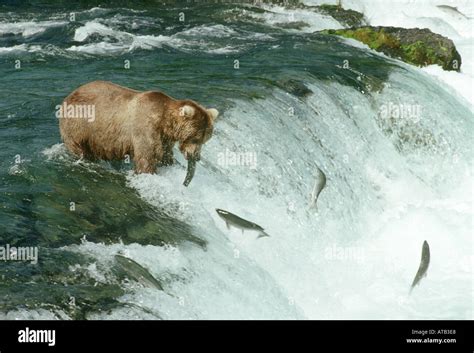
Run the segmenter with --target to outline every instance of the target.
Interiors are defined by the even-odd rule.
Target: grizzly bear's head
[[[216,119],[219,113],[216,109],[206,109],[195,102],[190,100],[184,100],[179,102],[178,113],[175,117],[178,121],[175,138],[179,143],[179,149],[187,160],[191,158],[198,161],[200,158],[201,146],[211,138],[213,131],[214,120]]]

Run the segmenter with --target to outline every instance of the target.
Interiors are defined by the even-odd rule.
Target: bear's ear
[[[179,115],[182,116],[186,117],[190,117],[194,116],[195,112],[195,108],[189,105],[184,105],[179,108]]]
[[[212,109],[207,109],[207,111],[211,117],[213,121],[218,117],[219,113],[217,109],[211,108]]]

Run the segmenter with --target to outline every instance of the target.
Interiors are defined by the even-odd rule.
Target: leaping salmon
[[[240,229],[243,234],[244,230],[249,230],[258,231],[259,235],[256,239],[263,237],[269,237],[269,236],[260,225],[244,219],[234,214],[224,210],[220,209],[216,209],[217,214],[225,221],[228,229],[232,226],[239,229]]]
[[[430,250],[429,245],[425,239],[424,244],[423,242],[421,260],[418,270],[414,279],[411,286],[410,293],[416,285],[420,282],[422,278],[426,276],[430,261]]]

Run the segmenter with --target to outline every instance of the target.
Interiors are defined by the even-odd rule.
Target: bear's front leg
[[[158,156],[149,146],[143,146],[137,145],[139,146],[134,146],[134,154],[133,161],[134,159],[135,172],[139,174],[142,173],[149,173],[153,174],[156,173],[157,163],[162,158],[163,154],[161,152]]]
[[[156,163],[153,163],[147,159],[142,157],[143,158],[134,158],[135,169],[134,167],[134,169],[137,174],[145,173],[149,173],[152,174],[156,173]]]

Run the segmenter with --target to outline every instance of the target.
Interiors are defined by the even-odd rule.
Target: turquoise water
[[[20,6],[8,1],[0,7],[0,189],[0,242],[6,245],[39,247],[39,263],[1,262],[0,309],[5,317],[78,318],[467,318],[472,316],[472,268],[468,265],[472,255],[472,198],[465,194],[472,180],[472,114],[467,103],[418,70],[333,37],[280,26],[269,18],[273,8],[231,4],[169,5],[109,2],[97,8],[93,2],[81,2],[79,9],[65,2],[40,1]],[[160,169],[156,175],[133,175],[130,164],[77,161],[62,148],[54,107],[77,86],[99,78],[140,90],[161,90],[176,98],[190,98],[221,112],[213,138],[204,147],[202,161],[188,190],[181,185],[185,172],[183,158],[176,151],[177,165]],[[118,275],[112,256],[121,251],[147,268],[163,284],[164,292],[145,287]],[[223,208],[261,224],[272,237],[256,241],[254,235],[227,230],[213,209]],[[415,273],[424,238],[431,244],[433,261],[426,283],[415,295],[407,296],[407,289]],[[387,103],[420,105],[419,121],[380,118],[380,107]],[[319,200],[317,212],[307,209],[316,165],[326,172],[328,183]],[[226,151],[253,153],[257,161],[256,168],[221,164],[218,157]],[[357,249],[360,258],[331,259],[326,252],[334,247]],[[313,12],[322,29],[328,20]],[[342,68],[347,59],[351,69]]]

